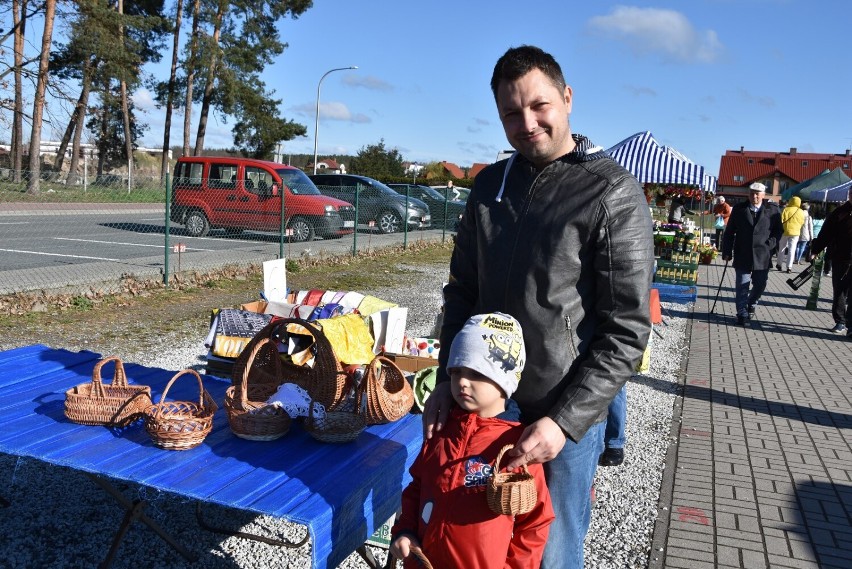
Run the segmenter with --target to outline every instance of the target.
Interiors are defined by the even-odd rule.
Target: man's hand
[[[733,257],[724,255],[722,257],[723,261],[731,261]]]
[[[512,470],[525,464],[540,463],[545,463],[555,458],[565,445],[567,439],[561,428],[550,417],[544,417],[527,427],[514,447],[505,454],[512,459],[505,465],[507,469]]]
[[[424,439],[431,439],[434,434],[442,429],[448,419],[450,410],[454,402],[451,391],[449,382],[446,381],[438,383],[427,399],[423,413],[423,435]]]

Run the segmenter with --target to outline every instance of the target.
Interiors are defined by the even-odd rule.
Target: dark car
[[[460,200],[445,199],[445,193],[440,190],[424,185],[400,183],[392,183],[387,185],[402,195],[407,195],[412,198],[419,199],[428,205],[431,213],[433,227],[455,229],[465,209],[465,202]],[[447,221],[445,224],[445,211]]]
[[[423,229],[431,227],[431,216],[429,207],[422,201],[410,197],[406,209],[406,198],[379,181],[364,176],[345,174],[315,174],[309,176],[322,194],[349,202],[355,205],[358,211],[358,223],[362,225],[374,225],[382,233],[402,232],[404,219],[410,229]]]

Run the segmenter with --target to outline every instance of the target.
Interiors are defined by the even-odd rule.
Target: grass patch
[[[201,335],[208,325],[211,309],[234,307],[258,299],[263,286],[262,266],[239,277],[222,276],[179,288],[154,288],[131,294],[125,294],[94,299],[84,296],[71,297],[64,308],[42,304],[39,311],[16,315],[0,315],[0,334],[9,344],[50,343],[51,338],[86,337],[93,345],[104,338],[112,341],[119,339],[140,342],[146,334],[163,334],[192,327]],[[288,263],[287,285],[292,289],[353,290],[367,294],[378,289],[408,284],[419,267],[448,272],[452,243],[414,242],[405,251],[401,246],[384,249],[352,257],[348,255],[321,258],[311,257],[295,259]]]

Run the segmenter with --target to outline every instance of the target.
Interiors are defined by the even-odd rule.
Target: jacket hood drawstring
[[[578,146],[573,153],[578,153],[586,157],[603,152],[603,148],[599,146],[594,146],[586,139],[580,135],[572,135]],[[508,159],[505,168],[501,185],[497,195],[495,199],[495,203],[501,203],[507,178],[513,163],[518,153],[516,150]]]

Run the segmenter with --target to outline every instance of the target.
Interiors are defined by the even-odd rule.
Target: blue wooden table
[[[223,404],[228,381],[204,375],[204,385],[220,407],[215,416],[213,430],[200,447],[186,451],[169,451],[154,447],[141,422],[121,430],[78,425],[64,417],[65,390],[91,380],[92,369],[101,355],[90,352],[72,352],[38,345],[0,352],[0,452],[68,467],[96,476],[125,481],[215,504],[273,516],[306,526],[312,542],[311,553],[312,568],[334,568],[359,547],[398,510],[402,488],[409,482],[408,469],[422,446],[420,417],[411,415],[392,424],[370,427],[353,443],[334,445],[315,442],[296,421],[287,436],[272,442],[254,442],[235,437],[230,430]],[[166,384],[175,372],[124,363],[129,383],[151,386],[153,400],[157,402]],[[168,399],[198,401],[198,385],[189,377],[181,377],[170,389]],[[103,369],[104,381],[112,380],[112,363]]]

